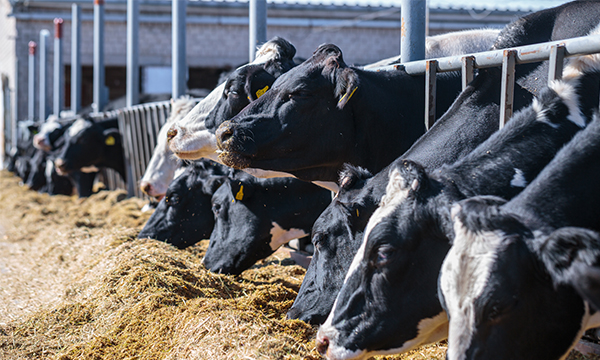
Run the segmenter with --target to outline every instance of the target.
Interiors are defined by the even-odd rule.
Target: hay
[[[209,273],[200,263],[208,244],[206,240],[184,251],[154,240],[137,240],[136,236],[150,214],[140,212],[144,202],[139,199],[126,199],[122,191],[104,191],[83,200],[72,197],[39,195],[20,186],[12,174],[0,171],[0,330],[0,359],[55,359],[64,360],[87,359],[321,359],[314,349],[315,328],[296,320],[286,320],[285,315],[296,296],[305,270],[294,264],[284,252],[278,252],[237,277]],[[445,342],[421,348],[409,354],[379,359],[445,359]]]

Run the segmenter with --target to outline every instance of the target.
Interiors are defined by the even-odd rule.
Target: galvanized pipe
[[[562,79],[563,63],[565,50],[564,46],[560,45],[556,45],[551,47],[549,59],[549,70],[548,83],[558,79]]]
[[[71,36],[71,109],[76,115],[81,109],[81,49],[81,11],[80,6],[76,4],[72,4]]]
[[[437,60],[427,60],[427,70],[425,74],[425,84],[426,88],[425,95],[425,127],[428,131],[434,123],[436,119],[436,76]]]
[[[186,56],[186,0],[172,0],[172,97],[176,99],[185,94],[186,90],[187,71]]]
[[[249,3],[249,62],[252,62],[255,58],[257,48],[267,40],[267,7],[266,0],[250,0]]]
[[[62,41],[62,31],[63,19],[57,17],[54,21],[55,28],[54,45],[54,60],[53,95],[53,111],[54,115],[60,118],[60,111],[62,110],[64,103],[64,71],[63,64]]]
[[[45,29],[40,31],[39,52],[40,55],[39,60],[39,117],[41,121],[45,121],[47,117],[48,113],[46,105],[47,97],[47,65],[48,43],[47,41],[50,35],[49,31]]]
[[[516,50],[504,50],[503,55],[501,86],[500,113],[500,121],[499,128],[502,128],[512,116],[513,112],[514,89],[515,73],[515,66]]]
[[[426,22],[426,0],[401,0],[401,60],[403,63],[413,61],[425,59],[425,44]]]
[[[37,45],[34,41],[30,41],[28,45],[29,45],[28,70],[28,119],[35,120],[35,65],[36,51]]]
[[[573,56],[600,53],[600,35],[591,35],[587,36],[518,47],[509,49],[517,51],[515,60],[517,64],[523,64],[548,60],[552,46],[557,45],[564,45],[565,52],[564,57],[567,58]],[[475,60],[474,67],[480,69],[501,66],[503,59],[503,53],[504,49],[483,52],[450,57],[438,58],[437,73],[443,72],[456,71],[461,69],[462,63],[461,59],[465,56],[473,56]],[[426,69],[426,61],[422,60],[420,61],[414,61],[397,65],[391,65],[371,70],[376,71],[389,71],[403,68],[408,74],[413,75],[424,74]]]
[[[139,4],[138,0],[127,0],[127,52],[126,85],[126,106],[129,107],[139,103],[139,19]]]
[[[93,112],[101,112],[106,102],[104,55],[104,0],[94,0],[94,20],[93,31],[94,29],[93,44],[94,51],[93,58]]]

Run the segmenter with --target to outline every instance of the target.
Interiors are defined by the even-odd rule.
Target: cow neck
[[[99,164],[98,167],[108,167],[113,169],[118,172],[124,181],[127,181],[126,173],[125,169],[125,165],[122,146],[120,145],[111,146],[105,145],[104,148],[104,159],[106,160]]]
[[[600,215],[600,208],[596,205],[600,200],[600,188],[592,184],[590,180],[600,177],[600,164],[597,160],[600,156],[600,119],[594,119],[585,130],[576,135],[572,141],[568,143],[544,169],[534,181],[519,195],[503,206],[507,211],[523,215],[521,219],[535,219],[543,224],[549,225],[555,228],[566,226],[577,226],[600,230],[598,219]],[[545,208],[553,211],[538,211]],[[538,227],[541,224],[526,224]]]

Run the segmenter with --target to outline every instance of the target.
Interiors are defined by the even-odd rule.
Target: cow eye
[[[214,203],[212,206],[212,210],[215,216],[219,214],[221,209],[221,208],[220,204]]]
[[[374,265],[378,267],[387,265],[391,259],[396,252],[396,250],[392,247],[388,245],[381,245],[377,250],[375,259],[374,260]]]

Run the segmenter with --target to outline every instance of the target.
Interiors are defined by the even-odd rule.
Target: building
[[[268,2],[267,39],[277,35],[286,38],[297,48],[297,56],[307,59],[321,43],[334,43],[342,49],[346,63],[365,64],[396,55],[400,52],[400,6],[342,5],[290,2]],[[65,67],[65,109],[70,107],[71,6],[75,3],[82,8],[81,52],[82,70],[82,107],[92,103],[93,30],[93,0],[0,0],[0,72],[4,77],[11,95],[7,107],[15,118],[19,120],[27,118],[28,90],[28,42],[39,41],[41,29],[50,30],[46,87],[48,91],[47,108],[52,106],[52,70],[54,26],[54,18],[63,18],[63,56]],[[206,1],[187,1],[186,33],[188,76],[187,88],[214,88],[221,72],[248,61],[248,1]],[[171,44],[171,0],[140,0],[139,56],[141,92],[170,92]],[[111,100],[125,94],[126,54],[126,0],[105,0],[105,78]],[[456,8],[430,8],[428,18],[429,34],[475,28],[500,28],[525,12],[521,10],[475,10]],[[36,89],[35,118],[39,117]],[[36,78],[39,73],[36,63]]]

